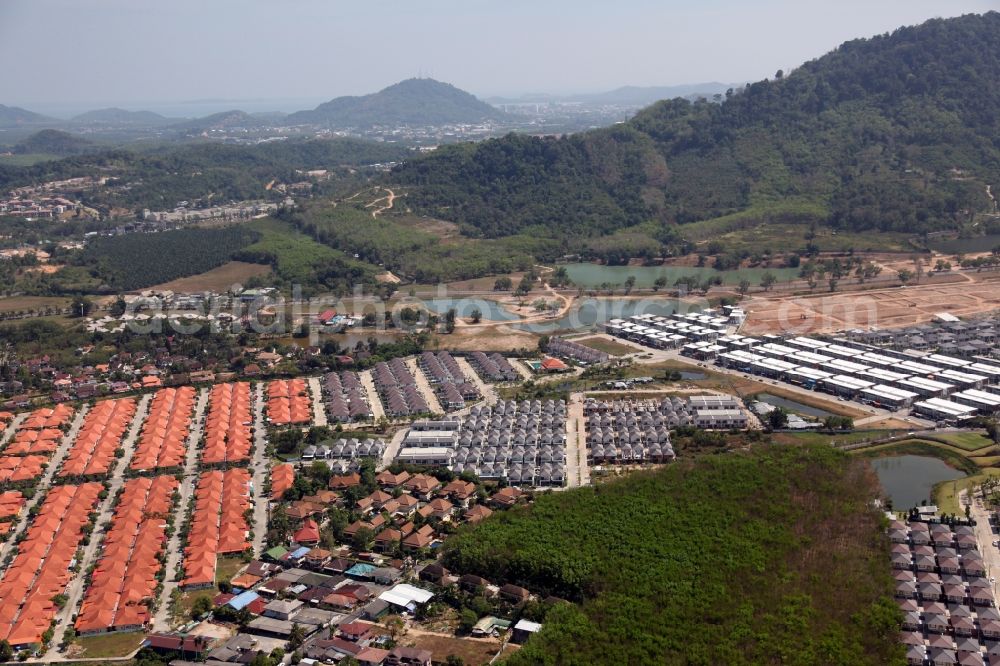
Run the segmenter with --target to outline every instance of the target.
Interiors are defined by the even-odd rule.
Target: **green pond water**
[[[894,510],[900,511],[909,509],[926,501],[933,502],[932,489],[935,484],[964,477],[963,473],[946,465],[943,461],[935,457],[912,455],[907,454],[873,459],[871,463],[885,492],[892,500]]]

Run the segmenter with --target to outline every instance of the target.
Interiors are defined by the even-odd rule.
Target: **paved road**
[[[423,395],[431,413],[436,414],[446,414],[445,410],[442,408],[434,391],[423,372],[419,367],[416,358],[407,358],[406,365],[416,380],[416,385],[418,389]]]
[[[492,405],[496,403],[499,399],[499,395],[494,385],[485,383],[466,358],[456,356],[455,358],[458,365],[466,376],[477,388],[487,404]]]
[[[128,467],[134,454],[136,443],[141,433],[141,427],[147,416],[153,393],[148,393],[141,397],[129,428],[122,442],[124,455],[113,463],[109,471],[110,484],[107,495],[98,508],[98,516],[94,530],[79,562],[79,571],[71,580],[65,592],[68,599],[62,610],[57,614],[54,632],[55,639],[44,658],[50,661],[66,660],[66,656],[59,652],[59,642],[65,631],[72,623],[72,619],[82,601],[85,590],[85,572],[96,562],[107,531],[110,527],[118,494],[125,482],[124,472]]]
[[[254,445],[252,458],[253,498],[253,521],[251,528],[253,532],[252,549],[255,558],[262,555],[268,520],[269,499],[264,493],[265,483],[269,470],[267,450],[266,427],[264,421],[264,409],[265,399],[263,382],[258,382],[255,388],[254,403]]]
[[[566,461],[566,477],[567,487],[587,486],[590,482],[587,460],[585,416],[583,409],[584,395],[580,393],[572,393],[567,408]]]
[[[181,537],[180,533],[194,489],[197,483],[199,450],[198,446],[204,431],[204,425],[210,392],[206,387],[199,391],[196,403],[194,416],[187,440],[187,448],[183,472],[183,479],[178,489],[180,497],[173,509],[173,522],[174,532],[168,542],[166,553],[167,557],[164,568],[166,576],[156,610],[152,622],[152,630],[157,631],[167,631],[170,627],[170,601],[173,590],[177,588],[179,583],[175,576],[183,555]]]
[[[84,404],[76,413],[69,429],[51,458],[49,464],[36,487],[34,497],[27,502],[7,540],[0,545],[0,562],[4,561],[18,538],[25,530],[30,519],[31,509],[42,502],[47,490],[51,486],[53,477],[75,440],[90,408]]]
[[[1000,574],[1000,549],[992,544],[998,539],[993,527],[990,523],[988,510],[984,507],[981,497],[974,494],[974,499],[971,505],[970,516],[976,521],[975,530],[977,539],[979,543],[979,550],[983,555],[988,577],[994,580],[992,587],[994,596],[998,596],[998,586],[994,579]],[[964,508],[969,500],[969,490],[964,490],[959,493],[959,504]]]
[[[20,425],[27,419],[29,412],[23,412],[18,414],[9,422],[7,426],[0,435],[0,449],[4,448],[13,437]]]
[[[374,382],[371,370],[366,370],[359,373],[360,380],[366,391],[369,404],[371,408],[374,420],[378,421],[386,416]]]
[[[308,379],[308,385],[310,389],[313,412],[313,426],[324,426],[328,425],[327,416],[319,377],[312,377]]]
[[[394,460],[409,429],[408,427],[397,430],[387,444],[387,447],[384,453],[379,467],[379,471],[389,466]]]

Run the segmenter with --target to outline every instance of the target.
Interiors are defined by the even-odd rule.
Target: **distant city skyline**
[[[290,111],[310,107],[336,96],[369,94],[405,78],[421,75],[451,83],[480,97],[602,92],[623,86],[654,86],[759,80],[781,69],[788,71],[850,39],[867,37],[932,18],[987,11],[997,6],[995,0],[902,0],[821,2],[708,0],[696,4],[672,0],[625,0],[615,3],[551,0],[547,2],[466,0],[293,0],[283,3],[237,0],[155,2],[151,0],[0,0],[0,61],[7,65],[0,78],[0,104],[15,105],[58,116],[111,105],[170,113],[170,107],[201,108],[207,113],[237,107],[250,111]]]

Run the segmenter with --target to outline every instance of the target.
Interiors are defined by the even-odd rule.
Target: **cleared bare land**
[[[960,317],[987,312],[1000,308],[1000,275],[993,273],[965,273],[962,281],[943,284],[923,284],[859,292],[848,292],[809,296],[758,296],[744,305],[750,313],[742,330],[745,334],[782,333],[804,334],[829,332],[851,328],[880,328],[903,327],[929,321],[936,313],[947,312]]]

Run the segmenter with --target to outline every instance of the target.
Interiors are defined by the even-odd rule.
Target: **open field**
[[[16,297],[0,298],[0,313],[35,310],[43,310],[47,307],[60,308],[66,307],[70,303],[70,299],[63,297],[31,296],[14,296]]]
[[[947,312],[960,317],[991,311],[1000,307],[1000,275],[993,273],[963,273],[950,276],[961,280],[943,284],[924,284],[867,291],[808,296],[756,296],[744,305],[750,314],[742,330],[743,334],[786,333],[803,334],[829,332],[853,328],[881,328],[902,327],[929,321],[936,313]]]
[[[130,632],[126,633],[117,633],[94,636],[78,637],[71,648],[75,657],[91,659],[122,657],[128,655],[138,648],[145,637],[144,632]]]
[[[461,658],[466,665],[475,666],[489,663],[500,649],[500,642],[496,639],[491,640],[460,638],[424,633],[417,634],[411,633],[404,637],[400,642],[404,645],[430,650],[433,654],[434,663],[443,663],[449,655],[455,655]],[[509,653],[514,646],[509,646],[505,653]]]
[[[228,581],[233,578],[246,563],[239,557],[225,556],[221,556],[217,559],[216,582]]]
[[[208,291],[224,292],[235,284],[243,284],[252,277],[268,275],[271,271],[270,266],[237,261],[232,261],[216,268],[197,275],[181,278],[152,287],[155,290],[168,290],[181,293]]]
[[[642,352],[642,348],[610,340],[600,337],[590,337],[581,339],[572,340],[577,343],[613,356],[621,356],[633,353]]]
[[[0,165],[16,167],[31,166],[42,162],[61,159],[58,155],[41,153],[27,153],[21,154],[4,155],[0,156]]]
[[[953,432],[949,433],[934,434],[933,439],[938,440],[942,440],[953,446],[969,452],[977,451],[984,448],[993,446],[994,442],[980,433],[972,432]]]
[[[797,444],[828,444],[838,446],[854,444],[870,440],[877,440],[902,434],[898,431],[884,430],[857,430],[843,433],[807,432],[777,432],[772,434],[772,439],[775,443],[788,445]]]

